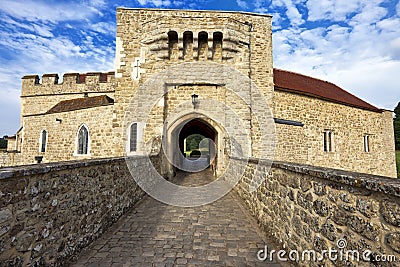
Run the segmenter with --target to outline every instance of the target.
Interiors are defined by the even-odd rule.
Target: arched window
[[[221,60],[222,60],[222,44],[223,34],[220,32],[214,32],[213,35],[213,59],[218,61]]]
[[[132,123],[129,129],[129,152],[135,152],[137,151],[138,133],[138,124],[136,123]]]
[[[193,32],[187,31],[183,33],[183,58],[186,59],[192,59],[193,57]]]
[[[169,52],[169,59],[172,60],[177,60],[179,55],[178,54],[178,35],[176,31],[169,31],[168,34]]]
[[[199,32],[198,37],[198,59],[201,60],[207,60],[208,52],[208,33],[206,32]]]
[[[89,148],[89,133],[88,128],[84,125],[82,125],[79,129],[77,139],[77,154],[84,154],[82,155],[88,154]]]
[[[39,146],[39,151],[42,152],[46,152],[47,140],[47,132],[48,131],[44,130],[41,132]]]

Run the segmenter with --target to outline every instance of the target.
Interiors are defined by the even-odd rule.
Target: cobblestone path
[[[257,261],[257,252],[267,244],[261,231],[258,227],[254,218],[249,215],[235,193],[231,192],[212,204],[191,208],[184,208],[166,205],[147,196],[133,209],[126,214],[102,236],[80,254],[77,261],[70,266],[208,266],[282,266],[277,263]],[[175,184],[197,186],[211,181],[212,176],[209,171],[193,174],[179,173],[174,180]],[[268,246],[272,249],[278,247]]]

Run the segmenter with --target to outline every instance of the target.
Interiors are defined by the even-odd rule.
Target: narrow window
[[[183,55],[184,59],[192,59],[193,57],[193,33],[189,31],[185,31],[183,35]]]
[[[220,32],[216,32],[214,33],[213,34],[213,59],[217,61],[223,60],[222,59],[222,44],[223,34]]]
[[[130,127],[129,142],[129,151],[132,152],[136,152],[137,150],[137,139],[138,131],[137,123],[133,123]]]
[[[79,130],[78,135],[78,145],[77,154],[88,154],[89,137],[89,133],[88,130],[85,125],[82,125]]]
[[[332,131],[328,130],[325,130],[324,133],[323,138],[324,136],[324,151],[327,152],[332,152]]]
[[[370,135],[366,134],[364,136],[364,152],[370,152]]]
[[[198,59],[201,60],[207,60],[208,50],[208,33],[206,32],[200,32],[198,35]]]
[[[170,60],[177,60],[178,58],[178,35],[176,31],[172,31],[168,32],[169,57]]]
[[[40,149],[39,147],[40,152],[46,152],[47,138],[47,132],[48,131],[44,130],[41,132],[40,141]]]

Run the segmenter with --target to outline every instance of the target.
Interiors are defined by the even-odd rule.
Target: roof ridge
[[[318,78],[311,76],[303,74],[298,72],[292,71],[291,71],[277,68],[273,68],[280,71],[283,71],[289,73],[294,74],[305,77],[315,79],[313,80],[317,80],[327,83],[334,85],[339,88],[347,92],[347,91],[343,89],[337,85],[329,81]]]
[[[377,111],[382,111],[382,109],[378,108],[350,92],[331,82],[310,76],[292,71],[285,70],[277,68],[273,70],[277,72],[279,80],[276,79],[277,75],[274,75],[274,82],[277,87],[285,88],[293,91],[306,93],[311,94],[317,97],[320,97],[328,99],[332,101],[337,101],[350,105],[361,108]],[[290,75],[296,75],[298,79],[302,80],[307,84],[303,84],[301,89],[297,86],[300,85],[295,83],[290,84],[290,81],[283,81],[281,75],[289,75],[286,79],[291,80]],[[346,95],[354,100],[348,99],[346,100]],[[332,96],[333,93],[334,95],[336,90],[336,96]]]

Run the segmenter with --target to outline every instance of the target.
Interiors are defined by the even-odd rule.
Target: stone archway
[[[223,171],[223,163],[225,162],[224,139],[226,135],[225,131],[220,125],[210,118],[203,114],[194,112],[182,116],[170,124],[167,128],[166,137],[167,141],[164,150],[168,159],[168,169],[169,175],[176,172],[176,170],[182,170],[191,172],[195,172],[203,170],[210,167],[216,177]],[[195,160],[186,158],[183,150],[184,146],[184,139],[193,134],[199,134],[210,140],[209,154],[208,164],[204,165],[205,157]]]

